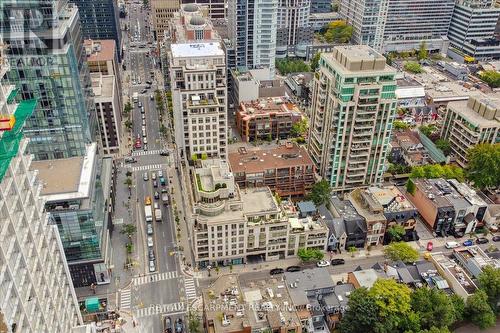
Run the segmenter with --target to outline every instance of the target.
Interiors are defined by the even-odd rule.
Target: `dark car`
[[[164,327],[164,333],[172,333],[172,322],[171,318],[167,316],[168,317],[164,317],[163,325]]]
[[[161,156],[169,156],[169,152],[164,150],[163,149],[160,153]]]
[[[298,266],[290,266],[286,268],[286,271],[289,272],[297,272],[301,270],[302,269]]]
[[[175,323],[175,329],[176,333],[182,333],[184,330],[184,324],[181,318],[178,318]]]
[[[159,200],[159,194],[156,190],[154,193],[154,198],[157,200]]]
[[[270,271],[270,275],[275,275],[284,273],[284,270],[281,268],[274,268],[276,269],[271,269]]]
[[[154,180],[153,183],[153,187],[156,188],[158,187],[158,184],[156,180]]]
[[[499,242],[500,240],[500,236],[495,236],[491,239],[495,242]]]
[[[489,242],[490,241],[486,238],[482,237],[476,239],[476,244],[485,244]]]
[[[345,264],[345,260],[343,259],[332,259],[331,261],[331,265],[340,265]]]
[[[473,240],[469,239],[463,242],[463,246],[472,246],[473,244]]]
[[[155,260],[155,256],[154,251],[152,248],[149,248],[148,252],[149,260]]]

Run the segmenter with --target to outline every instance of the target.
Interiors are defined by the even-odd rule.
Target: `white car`
[[[453,241],[449,241],[445,243],[445,247],[448,249],[452,249],[460,246],[461,245],[457,242]]]
[[[156,271],[155,262],[152,260],[150,260],[149,263],[149,271],[152,272]]]
[[[330,262],[325,260],[323,260],[318,262],[317,263],[317,267],[325,267],[330,266]]]
[[[158,177],[161,177],[159,178],[163,177],[163,172],[164,171],[160,170],[158,172]]]
[[[157,179],[156,174],[155,172],[152,172],[151,177],[152,180],[156,180]]]
[[[152,225],[148,223],[147,226],[147,233],[148,235],[152,235],[153,233],[153,229]]]
[[[154,245],[152,236],[148,236],[147,241],[148,247],[153,247],[153,245]]]
[[[148,174],[146,171],[143,176],[143,180],[146,181],[150,180],[149,179]]]

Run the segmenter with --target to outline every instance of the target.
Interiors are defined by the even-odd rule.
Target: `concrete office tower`
[[[452,16],[455,0],[420,0],[416,6],[414,0],[340,0],[340,11],[342,18],[354,27],[353,38],[352,42],[356,44],[366,44],[383,53],[391,51],[405,51],[418,49],[422,41],[425,41],[427,49],[446,53],[449,42],[446,37]]]
[[[333,1],[331,0],[311,0],[310,12],[311,14],[320,13],[328,13],[332,11],[332,5]]]
[[[16,86],[19,92],[18,98],[25,100],[36,98],[38,102],[34,115],[27,120],[25,134],[31,138],[28,149],[38,160],[63,158],[73,156],[82,156],[85,152],[85,145],[91,142],[96,131],[95,107],[91,95],[92,91],[84,54],[77,7],[65,0],[40,1],[34,0],[20,2],[11,0],[2,0],[3,12],[0,18],[0,33],[7,45],[6,56],[11,65],[6,81]],[[22,16],[30,11],[38,20]]]
[[[181,4],[197,4],[206,7],[208,11],[208,15],[211,20],[224,20],[226,16],[226,0],[181,0]]]
[[[276,58],[284,58],[288,56],[306,57],[306,50],[307,46],[312,44],[314,31],[309,21],[311,2],[310,0],[280,0],[280,4],[278,8],[278,22],[277,35]]]
[[[453,13],[448,35],[452,48],[450,54],[453,58],[453,52],[461,56],[468,55],[480,60],[496,59],[500,58],[500,41],[495,38],[495,30],[500,14],[500,7],[496,7],[493,0],[458,0]]]
[[[164,33],[168,28],[170,19],[174,16],[174,13],[178,11],[180,7],[180,0],[151,0],[151,9],[153,24],[153,32],[154,36],[157,41],[162,41],[164,37]]]
[[[0,249],[0,307],[3,317],[2,332],[45,333],[63,333],[70,332],[72,327],[82,323],[82,319],[69,273],[57,228],[43,211],[44,203],[39,196],[42,185],[37,181],[36,172],[28,171],[33,157],[25,154],[28,140],[24,138],[23,131],[24,122],[35,110],[36,100],[25,100],[16,105],[14,101],[15,90],[13,86],[0,84],[0,117],[4,120],[14,116],[16,124],[2,121],[2,130],[0,134],[0,207],[1,214]],[[0,53],[0,77],[4,76],[7,69],[5,59]]]
[[[396,86],[396,70],[386,64],[386,58],[368,46],[361,45],[357,46],[335,46],[333,53],[322,53],[319,70],[313,82],[312,109],[311,114],[308,149],[320,175],[331,183],[335,191],[346,191],[353,188],[366,186],[381,182],[397,101],[395,94]]]
[[[119,12],[116,0],[69,0],[78,6],[83,37],[86,39],[112,39],[115,41],[118,51],[118,59],[121,60],[121,32],[119,20]]]
[[[235,60],[234,62],[237,67],[245,67],[251,69],[255,68],[268,67],[270,70],[270,79],[274,76],[275,68],[276,39],[277,33],[277,21],[279,0],[228,0],[228,35],[235,50]]]

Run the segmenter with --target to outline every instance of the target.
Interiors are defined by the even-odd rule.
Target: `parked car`
[[[449,241],[445,243],[445,247],[448,249],[452,249],[460,246],[461,245],[457,242],[453,241]]]
[[[149,263],[149,272],[152,272],[156,271],[155,262],[152,260],[150,260]]]
[[[138,161],[133,157],[125,157],[124,161],[126,162],[124,163],[135,163]]]
[[[169,152],[165,150],[162,150],[160,153],[161,156],[169,156]]]
[[[281,268],[275,268],[270,270],[270,275],[275,275],[284,273],[284,270]]]
[[[489,242],[490,241],[486,238],[482,237],[476,239],[476,244],[485,244]]]
[[[290,266],[286,268],[286,271],[289,272],[297,272],[301,270],[302,269],[298,266]]]
[[[143,178],[144,181],[148,181],[149,179],[148,173],[146,172],[145,171]]]
[[[153,245],[154,245],[152,236],[148,236],[147,241],[148,247],[153,247]]]
[[[330,262],[329,262],[325,260],[320,260],[322,261],[317,262],[317,267],[325,267],[330,266]]]
[[[155,200],[159,200],[159,195],[158,191],[155,191],[154,194],[154,198]]]
[[[170,317],[166,316],[167,317],[164,317],[163,321],[164,333],[172,333],[172,321]]]
[[[157,174],[158,174],[158,177],[163,177],[163,171],[161,170],[159,170]]]
[[[463,242],[463,246],[472,246],[473,244],[473,240],[469,239]]]
[[[491,239],[495,242],[499,242],[500,240],[500,236],[495,236]]]
[[[179,318],[176,320],[175,327],[176,333],[182,333],[184,330],[184,324],[181,318]]]
[[[153,229],[152,224],[148,223],[147,226],[147,233],[148,235],[152,235],[153,233]]]
[[[428,242],[426,247],[427,251],[432,251],[433,249],[433,243],[434,242],[430,241]]]
[[[156,188],[158,187],[158,184],[156,180],[154,180],[153,183],[153,187]]]
[[[345,260],[343,259],[332,259],[331,261],[331,265],[340,265],[345,264]]]
[[[164,186],[166,185],[166,181],[164,177],[160,177],[160,183],[163,187]]]
[[[156,180],[156,173],[154,172],[152,172],[151,177],[152,180]]]
[[[141,108],[142,108],[142,103],[140,100],[138,103],[138,107]]]
[[[151,247],[148,251],[148,254],[149,260],[155,260],[155,256],[154,251]]]

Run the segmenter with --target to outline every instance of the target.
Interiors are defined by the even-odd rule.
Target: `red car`
[[[137,139],[134,145],[134,146],[136,149],[140,149],[142,148],[142,144],[140,139]]]
[[[433,244],[430,240],[427,244],[427,248],[426,246],[427,251],[432,251],[433,249]]]

